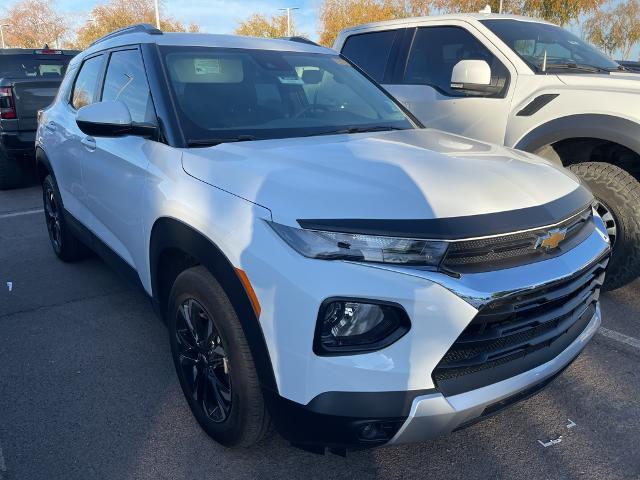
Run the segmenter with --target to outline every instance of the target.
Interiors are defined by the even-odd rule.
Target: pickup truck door
[[[86,204],[90,217],[90,229],[122,259],[134,268],[144,248],[144,233],[142,223],[143,203],[147,170],[151,153],[159,143],[134,135],[110,138],[85,135],[81,140],[84,151],[82,166],[83,183],[86,194]],[[139,49],[130,48],[111,52],[103,83],[101,100],[120,100],[126,104],[135,123],[157,123],[143,62]]]
[[[497,144],[503,144],[516,78],[515,68],[495,47],[470,25],[463,22],[434,22],[430,25],[406,29],[398,48],[392,81],[383,83],[384,87],[413,113],[427,128],[435,128]],[[489,97],[461,92],[451,88],[451,74],[456,62],[467,59],[484,60],[491,66],[493,84],[501,87],[500,92]]]

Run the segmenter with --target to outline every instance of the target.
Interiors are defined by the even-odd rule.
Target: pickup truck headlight
[[[394,237],[343,233],[303,229],[291,227],[269,221],[270,226],[294,249],[305,257],[328,260],[345,260],[382,263],[401,265],[416,265],[425,266],[437,269],[447,249],[447,242]]]

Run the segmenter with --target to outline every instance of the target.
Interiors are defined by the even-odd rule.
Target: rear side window
[[[112,53],[108,65],[103,89],[102,100],[120,100],[127,105],[130,111],[132,120],[138,123],[155,123],[156,117],[145,72],[142,58],[140,52],[136,50],[117,51]]]
[[[503,96],[507,86],[508,72],[505,66],[480,42],[473,35],[463,28],[446,26],[448,27],[426,27],[418,28],[415,34],[408,57],[403,80],[404,84],[415,84],[431,86],[443,94],[450,96],[468,95],[450,88],[453,67],[461,60],[485,60],[491,68],[492,84],[500,87],[500,93],[494,96]]]
[[[397,30],[391,30],[354,35],[348,38],[342,50],[342,54],[348,58],[379,83],[383,81],[385,72]]]
[[[102,70],[103,55],[90,58],[84,62],[76,79],[74,85],[71,104],[76,110],[94,102],[97,87],[100,74]]]
[[[4,54],[0,56],[0,76],[10,78],[45,78],[60,79],[64,74],[67,66],[72,57],[68,55],[59,55],[53,56],[49,55],[27,54]]]

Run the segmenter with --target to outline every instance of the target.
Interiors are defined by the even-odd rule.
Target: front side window
[[[398,30],[392,30],[388,31],[383,31],[353,35],[348,38],[342,50],[342,54],[348,58],[378,82],[382,83],[387,66],[388,59]]]
[[[508,73],[506,68],[481,42],[465,29],[458,27],[445,26],[447,27],[422,27],[417,29],[411,46],[403,79],[403,83],[410,84],[429,85],[447,96],[458,96],[470,94],[451,88],[451,78],[454,66],[461,60],[485,60],[491,68],[491,85],[497,88],[500,92],[494,96],[503,96],[507,87]]]
[[[105,78],[102,96],[102,101],[110,101],[119,100],[126,104],[130,112],[133,122],[140,123],[155,123],[156,117],[145,72],[143,61],[139,50],[133,50],[115,51],[111,54]]]
[[[569,32],[555,25],[534,22],[514,20],[482,20],[482,23],[496,35],[536,72],[542,72],[544,60],[546,55],[546,70],[567,72],[574,71],[582,73],[591,71],[597,73],[602,70],[611,71],[619,69],[619,65],[592,46]]]
[[[195,145],[219,143],[226,140],[283,138],[355,131],[413,128],[413,126],[398,105],[378,87],[337,55],[277,51],[194,47],[163,47],[164,60],[183,131],[189,144]]]
[[[74,84],[72,99],[72,106],[77,109],[95,102],[95,95],[98,84],[99,77],[102,70],[103,55],[99,55],[91,58],[85,61],[82,66]]]

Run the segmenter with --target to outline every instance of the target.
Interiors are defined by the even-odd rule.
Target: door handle
[[[85,146],[86,149],[90,151],[94,151],[96,148],[96,140],[92,137],[88,136],[81,139],[81,143]]]
[[[53,121],[49,121],[45,126],[46,129],[52,132],[53,132],[56,130],[56,126],[54,122]]]

